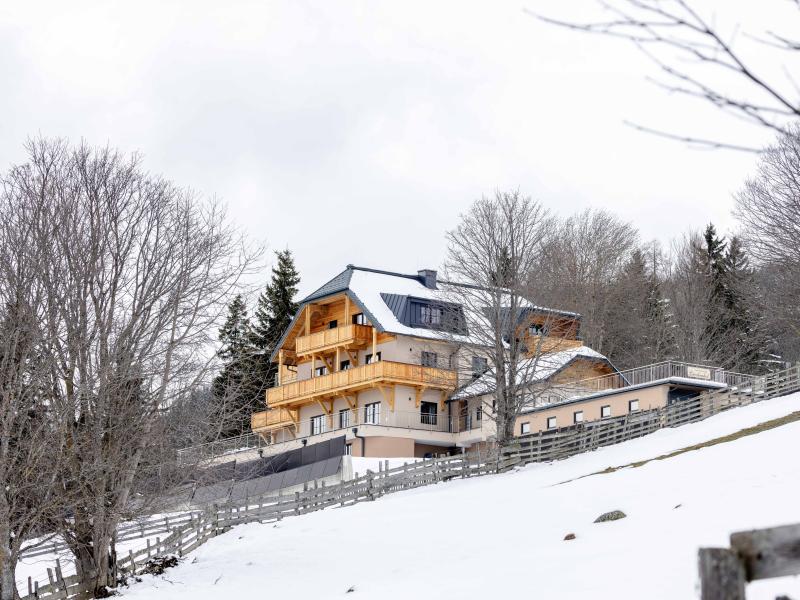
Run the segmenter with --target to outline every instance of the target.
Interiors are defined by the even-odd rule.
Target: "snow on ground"
[[[75,567],[72,555],[67,549],[31,557],[24,557],[18,561],[15,574],[18,590],[22,593],[27,594],[27,580],[29,576],[34,580],[38,580],[41,586],[48,582],[47,569],[51,568],[55,574],[56,559],[60,560],[62,574],[66,577],[75,574]],[[130,550],[134,551],[146,547],[148,538],[153,546],[159,538],[164,539],[168,534],[163,531],[151,533],[142,537],[138,537],[118,542],[116,548],[118,555],[123,557]],[[171,512],[153,515],[149,518],[156,519],[180,517],[186,513]],[[56,538],[49,538],[43,546],[52,545]]]
[[[124,592],[132,600],[202,600],[222,597],[252,597],[254,593],[298,600],[348,597],[368,599],[509,598],[673,599],[697,597],[696,557],[699,546],[727,546],[731,531],[800,522],[800,460],[800,422],[633,468],[574,479],[610,467],[650,458],[800,410],[800,394],[726,412],[700,423],[671,430],[548,465],[533,465],[507,474],[456,481],[386,496],[376,501],[286,519],[277,524],[241,526],[207,543],[162,577],[148,577]],[[749,598],[772,599],[780,593],[800,596],[800,578],[784,578],[749,585]],[[618,508],[629,516],[616,522],[593,524],[597,515]],[[578,536],[575,541],[562,541],[567,532]]]

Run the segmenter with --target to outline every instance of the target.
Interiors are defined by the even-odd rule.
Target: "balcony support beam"
[[[350,359],[351,363],[351,367],[355,367],[358,366],[358,352],[357,350],[354,354],[350,349],[345,349]]]
[[[389,405],[391,411],[394,412],[395,406],[395,386],[391,385],[387,386],[377,385],[376,387],[379,389],[388,405]]]
[[[372,329],[372,360],[375,361],[377,356],[376,350],[377,346],[377,330],[374,326]]]
[[[446,407],[446,401],[449,394],[446,390],[440,390],[440,411],[444,411]]]
[[[334,372],[333,364],[329,361],[329,360],[324,354],[320,354],[318,357],[324,364],[328,369],[329,374]]]
[[[426,388],[424,387],[416,387],[415,390],[415,406],[416,408],[420,408],[421,404],[421,399],[424,392]]]

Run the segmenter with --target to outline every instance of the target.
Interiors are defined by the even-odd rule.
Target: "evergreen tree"
[[[256,349],[258,358],[254,371],[256,376],[260,394],[262,398],[267,388],[273,386],[278,365],[270,362],[269,358],[287,327],[298,310],[298,304],[294,301],[300,280],[291,251],[287,249],[276,252],[277,264],[273,267],[271,280],[259,297],[251,339],[253,345]]]
[[[729,369],[751,372],[760,371],[762,359],[766,351],[767,341],[761,330],[753,279],[753,273],[741,243],[735,235],[729,242],[717,236],[714,226],[709,224],[704,234],[703,262],[707,285],[707,302],[704,335],[706,360]]]
[[[760,316],[764,311],[759,306],[755,290],[754,274],[739,238],[735,236],[731,238],[726,256],[727,282],[724,300],[724,306],[726,313],[726,325],[728,329],[728,337],[734,351],[733,357],[734,361],[733,369],[750,373],[761,370],[763,360],[768,350],[768,341],[762,326],[763,320]]]
[[[218,353],[223,365],[222,371],[213,381],[213,391],[217,403],[222,406],[220,413],[224,415],[225,422],[220,433],[225,437],[247,433],[250,428],[250,415],[263,407],[262,399],[258,394],[258,384],[255,376],[256,350],[252,342],[252,333],[245,301],[241,295],[237,295],[228,307],[228,317],[219,332],[219,339],[222,345]]]

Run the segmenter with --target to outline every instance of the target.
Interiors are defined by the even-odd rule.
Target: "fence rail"
[[[323,483],[304,484],[304,490],[293,494],[250,498],[238,504],[213,505],[201,512],[184,515],[171,521],[168,534],[152,543],[148,538],[146,546],[118,559],[116,565],[118,573],[142,573],[148,559],[165,554],[184,555],[233,526],[253,522],[271,522],[336,506],[342,507],[375,499],[386,494],[433,484],[452,479],[479,476],[498,472],[531,462],[556,460],[604,446],[640,437],[661,428],[677,426],[698,421],[731,408],[800,391],[800,364],[786,370],[749,382],[747,386],[735,386],[712,392],[656,410],[630,414],[625,417],[593,422],[518,438],[500,452],[462,454],[458,456],[429,459],[389,469],[387,460],[379,470],[328,486]],[[63,577],[58,562],[55,572],[48,568],[48,581],[42,585],[28,578],[28,593],[20,600],[67,600],[86,594],[86,587],[77,576]],[[154,532],[164,518],[156,518],[147,525]],[[717,596],[703,596],[704,600],[717,600]]]
[[[730,548],[701,548],[698,553],[698,564],[701,582],[701,600],[746,600],[746,582],[784,576],[800,574],[800,524],[735,533],[730,536]]]

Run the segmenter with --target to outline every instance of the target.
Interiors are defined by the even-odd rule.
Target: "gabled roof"
[[[608,365],[614,372],[618,372],[608,358],[585,345],[560,351],[544,354],[539,357],[537,364],[535,358],[530,358],[520,362],[518,373],[520,378],[518,384],[533,384],[546,381],[561,372],[577,360],[587,360]],[[452,396],[450,400],[462,400],[493,393],[495,388],[494,373],[488,371],[463,387]],[[528,377],[524,382],[521,377]]]
[[[350,265],[344,270],[300,301],[298,312],[283,335],[270,359],[274,360],[289,334],[293,330],[304,307],[308,304],[337,294],[346,293],[379,332],[383,332],[406,335],[423,338],[470,343],[468,335],[457,335],[423,327],[410,326],[407,307],[409,299],[424,301],[428,300],[438,302],[445,305],[450,304],[445,291],[425,285],[426,279],[424,271],[417,274],[405,274]],[[531,305],[531,309],[546,311],[547,309]],[[459,285],[441,281],[441,286]],[[562,314],[575,314],[552,311]]]
[[[426,328],[412,327],[405,324],[402,314],[398,317],[383,296],[391,297],[396,302],[405,302],[409,296],[420,299],[427,299],[444,301],[442,292],[425,286],[423,275],[411,275],[349,265],[345,269],[299,302],[298,312],[283,335],[270,359],[274,360],[290,332],[294,328],[303,309],[306,305],[337,294],[346,293],[378,331],[434,339],[452,339],[452,335]]]
[[[349,264],[346,269],[324,284],[319,288],[300,301],[301,305],[314,300],[323,298],[330,295],[344,291],[348,288],[352,273],[352,269]]]

